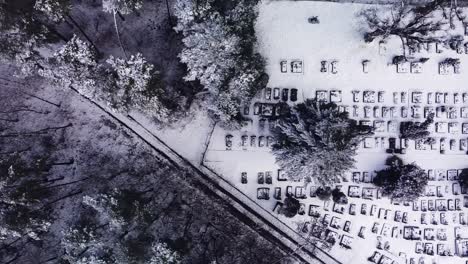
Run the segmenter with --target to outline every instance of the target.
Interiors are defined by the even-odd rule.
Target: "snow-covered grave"
[[[456,181],[461,169],[468,166],[467,144],[468,134],[468,74],[454,74],[454,67],[440,68],[440,63],[450,57],[460,59],[459,68],[468,67],[468,55],[448,48],[443,49],[439,43],[431,43],[413,52],[414,60],[429,58],[424,64],[406,64],[407,70],[417,74],[399,74],[392,62],[393,57],[402,53],[400,40],[394,38],[382,43],[377,40],[368,44],[364,43],[361,28],[363,24],[357,13],[369,5],[306,1],[264,1],[260,6],[257,30],[260,51],[267,60],[267,71],[270,77],[268,87],[279,95],[266,97],[264,92],[259,93],[250,107],[248,125],[237,131],[228,131],[215,127],[204,160],[204,165],[216,171],[232,184],[299,233],[316,228],[312,223],[319,221],[328,225],[328,235],[337,241],[329,253],[342,263],[441,263],[462,264],[467,260],[457,256],[467,254],[468,237],[457,232],[468,229],[468,197]],[[293,87],[298,90],[298,102],[310,98],[336,102],[356,120],[376,126],[377,132],[363,142],[356,159],[356,168],[348,172],[345,180],[338,184],[348,196],[349,204],[337,205],[330,201],[324,202],[314,195],[318,184],[288,181],[283,175],[270,151],[270,134],[268,127],[274,127],[274,121],[253,110],[255,103],[274,104],[283,101],[294,104],[287,96],[280,96],[280,90],[289,93]],[[388,148],[406,149],[400,157],[407,163],[415,162],[429,173],[430,181],[426,194],[413,203],[396,204],[385,198],[371,182],[376,170],[384,168]],[[399,139],[399,124],[403,121],[423,122],[430,113],[435,113],[435,123],[430,127],[433,140],[430,144]],[[278,214],[276,210],[288,191],[301,200],[303,211],[291,219]],[[226,135],[232,135],[232,150],[226,150]],[[339,62],[339,71],[332,75],[332,64],[333,60]],[[285,58],[300,58],[301,64],[294,66],[291,59],[284,64]],[[310,24],[307,19],[317,15],[321,24]],[[301,70],[303,74],[283,74],[293,72],[294,67]],[[457,28],[463,35],[464,27],[457,24]],[[363,61],[372,61],[363,70]]]

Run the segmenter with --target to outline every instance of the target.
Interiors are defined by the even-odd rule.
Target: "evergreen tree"
[[[349,118],[347,113],[339,111],[337,105],[333,103],[320,103],[315,100],[308,100],[289,109],[288,113],[280,117],[278,126],[272,131],[276,141],[272,148],[273,153],[279,165],[291,179],[303,179],[304,177],[312,179],[324,186],[331,186],[342,177],[343,173],[354,166],[356,150],[363,138],[372,134],[372,127],[359,125],[356,121]]]
[[[403,138],[414,140],[422,139],[426,138],[431,134],[428,130],[429,125],[433,124],[434,118],[434,114],[430,114],[424,122],[420,123],[416,123],[411,121],[403,122],[400,123],[400,137]]]
[[[332,191],[332,193],[333,201],[338,204],[347,204],[348,202],[347,196],[343,192],[336,188]]]
[[[390,158],[387,162],[388,167],[387,168],[377,172],[377,174],[373,181],[375,185],[381,187],[383,195],[388,196],[393,200],[400,202],[413,201],[422,195],[428,182],[428,176],[425,171],[415,164],[404,164],[402,160],[395,156]]]
[[[98,81],[99,76],[102,72],[97,63],[97,54],[91,46],[74,35],[71,39],[58,50],[49,61],[47,67],[44,67],[38,71],[40,75],[49,79],[56,84],[67,87],[72,87],[76,89],[85,96],[94,97],[96,92],[100,89],[96,89],[100,81]]]

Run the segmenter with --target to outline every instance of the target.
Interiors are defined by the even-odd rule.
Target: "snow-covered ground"
[[[269,88],[297,88],[299,101],[317,96],[317,91],[330,101],[330,91],[341,91],[341,105],[347,107],[351,117],[360,120],[383,122],[382,131],[366,141],[370,148],[361,148],[357,157],[356,168],[348,173],[348,181],[341,184],[346,194],[350,185],[358,186],[360,196],[364,187],[373,188],[372,183],[352,182],[352,172],[368,172],[371,178],[375,170],[383,168],[385,160],[389,155],[385,151],[389,138],[395,138],[399,147],[398,123],[403,120],[424,121],[424,108],[436,110],[443,106],[456,112],[456,116],[449,116],[443,111],[436,117],[432,135],[437,141],[433,146],[425,146],[426,150],[415,150],[415,142],[409,142],[407,153],[399,156],[407,163],[415,162],[426,170],[442,175],[429,183],[435,190],[439,187],[441,197],[433,196],[423,197],[416,203],[420,208],[422,204],[443,202],[449,205],[457,199],[460,203],[460,210],[446,211],[426,211],[428,224],[421,224],[422,211],[412,205],[392,205],[388,199],[377,199],[376,189],[371,190],[374,199],[351,198],[343,213],[333,212],[334,203],[324,206],[324,202],[309,196],[313,184],[305,187],[306,199],[300,201],[305,204],[305,215],[288,219],[278,214],[279,219],[296,228],[298,223],[309,221],[309,205],[317,205],[322,217],[340,217],[341,228],[329,228],[339,235],[338,243],[348,235],[352,241],[350,250],[338,245],[331,250],[331,254],[343,263],[366,263],[376,250],[397,263],[466,263],[464,258],[437,256],[437,247],[445,247],[455,254],[455,233],[458,228],[467,229],[466,225],[460,224],[460,216],[468,223],[468,210],[463,205],[464,195],[453,195],[455,180],[442,177],[450,170],[468,167],[468,156],[463,146],[464,140],[468,139],[468,134],[462,134],[462,124],[468,121],[468,117],[462,114],[462,108],[468,106],[468,54],[458,54],[454,51],[446,49],[440,53],[424,51],[412,55],[416,60],[425,56],[430,59],[422,67],[422,73],[397,73],[395,65],[391,65],[392,57],[402,53],[399,40],[391,40],[383,47],[376,41],[370,44],[363,43],[361,28],[363,23],[356,13],[370,5],[301,1],[265,1],[261,4],[257,28],[260,51],[267,60],[267,71],[270,76]],[[276,187],[280,187],[283,199],[288,185],[293,187],[291,191],[296,192],[295,186],[305,186],[300,182],[277,181],[278,168],[267,146],[258,147],[259,136],[268,136],[268,120],[262,129],[257,116],[252,115],[254,109],[252,105],[250,109],[251,124],[239,131],[226,131],[218,127],[214,130],[204,162],[253,199],[257,199],[257,187],[269,188],[270,200],[257,200],[267,211],[272,211],[277,201],[273,196]],[[439,62],[449,57],[461,59],[461,74],[439,75]],[[419,226],[423,240],[415,241],[402,239],[404,226]],[[424,238],[425,228],[433,228],[435,232],[444,229],[447,235],[447,240],[438,239],[430,240]],[[320,72],[322,60],[337,61],[337,74],[332,74],[330,66],[326,73]],[[258,172],[271,172],[273,184],[257,184]],[[289,66],[292,60],[303,61],[303,73],[291,73]],[[394,220],[395,211],[407,212],[408,223]],[[228,134],[233,135],[233,150],[226,150],[224,137]],[[434,255],[415,252],[419,245],[423,247],[434,247]],[[364,102],[364,91],[374,91],[375,102]],[[390,243],[389,251],[377,249],[377,240]],[[288,73],[282,73],[280,63],[283,59],[287,61]],[[311,24],[307,21],[310,16],[318,16],[320,24]],[[277,102],[277,100],[267,101],[263,93],[256,98],[256,102]],[[241,172],[247,172],[248,184],[241,184]],[[362,60],[369,60],[368,73],[363,72]],[[241,135],[248,135],[247,146],[241,146]],[[343,231],[344,222],[350,220],[351,228],[348,232]],[[367,205],[367,214],[360,214],[362,203]],[[447,225],[441,224],[441,212],[448,220]],[[355,205],[356,215],[349,214],[351,204]],[[361,227],[365,227],[364,239],[358,236]],[[389,130],[389,122],[396,122],[397,128]],[[441,154],[441,138],[445,144],[445,154]],[[379,223],[376,233],[371,232],[374,223]],[[452,123],[455,129],[449,134],[448,123]],[[355,103],[353,91],[359,91],[356,96],[360,101]],[[408,110],[408,117],[402,117],[403,108]],[[371,206],[375,204],[375,213],[370,216]],[[250,146],[251,136],[255,136],[254,146]],[[387,219],[383,219],[384,210],[388,210]],[[431,216],[439,223],[431,225]],[[435,126],[441,126],[438,133]],[[379,102],[378,92],[382,92]],[[465,102],[462,96],[467,93]],[[370,112],[365,116],[366,108]],[[441,101],[436,102],[437,95]]]
[[[213,123],[207,115],[205,111],[198,111],[196,115],[189,121],[186,120],[180,121],[174,125],[161,128],[155,124],[152,120],[145,115],[135,112],[131,113],[130,115],[135,121],[139,123],[149,131],[160,139],[165,142],[169,142],[168,146],[194,164],[198,164],[201,162],[203,154],[206,148],[207,140],[208,135],[211,133]]]

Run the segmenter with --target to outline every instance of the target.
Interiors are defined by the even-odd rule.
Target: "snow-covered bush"
[[[381,187],[383,196],[388,196],[393,200],[400,202],[408,201],[409,202],[413,201],[422,195],[428,182],[428,176],[425,171],[415,164],[403,164],[402,160],[394,156],[393,156],[391,161],[387,161],[387,168],[377,172],[376,176],[373,181],[375,185]]]

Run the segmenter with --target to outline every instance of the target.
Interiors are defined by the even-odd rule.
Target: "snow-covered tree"
[[[388,196],[393,200],[400,202],[413,201],[422,195],[428,182],[428,176],[425,171],[415,164],[403,164],[402,160],[394,156],[387,161],[387,168],[377,172],[376,176],[373,181],[375,185],[381,187],[383,195]]]
[[[9,238],[26,236],[36,240],[40,240],[40,235],[48,231],[51,224],[50,210],[40,209],[47,198],[51,196],[51,192],[45,188],[46,184],[44,180],[45,169],[39,160],[29,162],[18,155],[14,154],[0,159],[0,241]]]
[[[102,2],[103,10],[108,13],[116,13],[118,12],[122,14],[122,15],[126,15],[131,13],[142,8],[143,4],[143,0],[103,0]]]
[[[53,34],[38,18],[32,7],[27,6],[23,7],[22,5],[29,5],[24,2],[15,6],[17,1],[10,1],[0,4],[0,59],[9,61],[17,64],[23,75],[31,75],[36,72],[38,65],[42,58],[39,50],[48,44],[58,41],[57,35]]]
[[[366,27],[364,30],[364,41],[371,42],[377,38],[384,40],[392,36],[400,38],[403,49],[403,55],[406,56],[406,47],[413,47],[419,44],[435,41],[444,42],[450,42],[451,34],[450,30],[456,29],[456,23],[462,25],[466,23],[466,16],[463,12],[462,8],[458,6],[457,1],[451,0],[434,0],[418,5],[408,5],[403,2],[393,5],[389,11],[387,8],[372,8],[366,9],[359,14],[364,20]]]
[[[143,2],[142,0],[102,0],[102,4],[104,12],[111,13],[113,16],[114,24],[119,44],[125,57],[127,57],[127,55],[121,39],[116,17],[117,13],[122,15],[126,15],[131,13],[137,10],[142,8]]]
[[[330,186],[326,186],[324,187],[318,187],[316,191],[316,194],[319,199],[325,201],[329,200],[332,195],[333,190],[332,189]]]
[[[113,228],[120,229],[130,224],[132,220],[136,219],[142,216],[142,212],[144,207],[142,194],[133,190],[119,189],[115,189],[105,194],[100,194],[94,197],[88,196],[83,196],[83,204],[84,204],[92,208],[100,214],[102,218],[108,222]]]
[[[336,188],[332,190],[332,193],[333,201],[338,204],[347,204],[348,202],[348,200],[346,194],[340,190]]]
[[[179,264],[180,262],[180,257],[178,253],[170,249],[166,244],[161,242],[156,242],[158,243],[154,243],[151,249],[152,251],[152,256],[150,260],[147,264]]]
[[[64,253],[62,257],[63,260],[66,260],[71,263],[108,263],[94,255],[94,253],[99,252],[103,246],[103,243],[99,239],[99,237],[96,232],[92,227],[84,226],[78,226],[76,227],[71,227],[67,230],[62,232],[63,236],[61,241],[61,245],[64,250]],[[83,262],[88,261],[90,262]]]
[[[409,139],[414,140],[424,139],[428,137],[430,133],[428,130],[429,125],[433,124],[434,118],[434,114],[430,114],[425,121],[421,123],[417,123],[410,121],[401,122],[400,125],[400,137]]]
[[[55,83],[67,87],[71,86],[76,89],[85,96],[91,97],[95,96],[97,82],[96,80],[99,75],[99,69],[97,61],[97,56],[94,50],[91,46],[74,35],[71,40],[62,46],[53,56],[50,60],[48,67],[41,69],[38,71],[41,76],[48,78]]]
[[[154,66],[146,61],[140,53],[131,56],[127,61],[119,58],[110,57],[106,62],[111,66],[109,72],[112,77],[112,83],[109,88],[109,92],[111,96],[110,105],[117,110],[129,111],[132,107],[152,115],[161,121],[166,121],[168,117],[168,111],[162,103],[159,98],[164,93],[161,81],[161,77],[157,71],[155,71]]]
[[[276,140],[272,150],[278,164],[291,179],[312,179],[324,186],[331,186],[340,179],[347,170],[353,168],[355,161],[356,149],[364,137],[372,134],[372,127],[363,126],[348,117],[348,113],[339,111],[337,105],[333,103],[320,103],[315,100],[308,100],[289,109],[288,113],[280,117],[278,124],[272,132]]]
[[[69,11],[71,7],[70,5],[70,1],[68,0],[36,0],[34,7],[37,10],[42,12],[51,20],[55,22],[58,22],[63,21],[66,15]]]
[[[384,9],[371,8],[364,10],[359,14],[363,17],[367,27],[364,34],[364,41],[371,42],[378,37],[384,40],[391,36],[395,36],[401,39],[403,50],[403,55],[406,56],[406,46],[409,44],[425,43],[442,39],[444,39],[445,34],[442,27],[447,23],[438,18],[436,12],[444,0],[434,0],[424,5],[416,6],[412,6],[399,3],[392,6],[391,11]]]
[[[254,94],[266,85],[268,78],[264,71],[264,60],[255,50],[255,36],[253,28],[256,17],[255,1],[239,1],[235,3],[233,9],[218,11],[214,6],[226,5],[226,3],[213,3],[213,1],[187,1],[177,0],[175,6],[175,14],[178,19],[178,23],[174,30],[183,34],[184,48],[179,55],[181,61],[187,65],[188,69],[185,81],[199,81],[204,88],[204,101],[212,116],[224,124],[234,124],[240,121],[240,103],[249,103]]]

